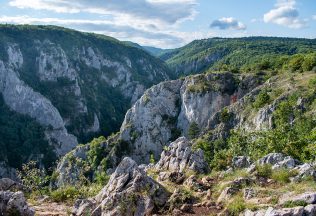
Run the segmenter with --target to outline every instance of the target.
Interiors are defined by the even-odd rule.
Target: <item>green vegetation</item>
[[[153,153],[150,153],[150,160],[149,160],[151,164],[155,164],[155,159]]]
[[[258,165],[257,163],[256,168],[257,174],[259,177],[263,177],[267,178],[271,177],[272,173],[272,168],[270,164]]]
[[[171,68],[178,71],[178,76],[199,73],[206,71],[221,71],[244,72],[253,72],[265,70],[271,70],[301,71],[307,71],[316,70],[316,41],[311,39],[280,38],[272,37],[248,37],[246,38],[213,38],[194,41],[183,47],[165,52],[160,55],[161,59],[166,61]]]
[[[229,215],[233,216],[237,216],[241,213],[246,209],[246,205],[245,200],[241,197],[243,196],[236,196],[229,204],[227,207],[229,214]]]
[[[106,152],[102,146],[102,144],[105,140],[105,139],[102,135],[101,137],[93,139],[89,144],[90,148],[88,152],[87,153],[88,160],[91,165],[93,169],[97,169],[97,168],[101,163],[102,160],[107,156]],[[106,162],[104,161],[105,164],[102,164],[104,169],[108,167],[106,167]]]
[[[189,138],[192,139],[197,138],[198,134],[199,136],[200,130],[198,124],[196,122],[192,122],[189,127],[188,134]]]
[[[291,208],[299,206],[303,206],[303,207],[308,205],[308,203],[306,203],[306,202],[302,200],[297,200],[299,201],[289,201],[285,202],[282,206],[284,208]]]
[[[272,173],[272,174],[271,178],[277,182],[282,183],[288,183],[290,182],[290,178],[298,174],[294,171],[286,169],[280,169],[276,171]]]
[[[42,189],[48,184],[50,179],[49,178],[46,174],[45,170],[37,167],[37,162],[33,161],[31,161],[26,164],[22,164],[22,170],[18,172],[18,176],[21,180],[24,186],[25,186],[34,193],[42,193]]]
[[[10,109],[5,103],[3,99],[2,95],[0,95],[0,140],[0,158],[6,162],[6,164],[12,167],[20,169],[22,168],[22,164],[27,162],[29,160],[38,160],[37,156],[41,154],[43,155],[42,162],[46,168],[50,167],[55,160],[56,160],[56,156],[53,149],[45,139],[44,128],[38,124],[35,120],[29,117],[15,112]],[[32,156],[30,159],[30,154]]]
[[[231,112],[230,114],[227,108],[228,107],[223,108],[225,109],[222,109],[220,116],[220,121],[224,123],[228,122],[229,121],[231,117]]]
[[[267,91],[268,90],[264,90],[262,91],[258,94],[254,103],[253,102],[253,107],[258,109],[262,107],[268,103],[270,102],[270,96]]]

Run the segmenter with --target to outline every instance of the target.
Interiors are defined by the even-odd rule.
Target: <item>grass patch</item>
[[[64,202],[72,204],[74,201],[80,198],[85,198],[92,197],[96,195],[100,192],[103,187],[102,185],[98,184],[92,184],[90,185],[84,186],[77,188],[79,187],[71,186],[67,186],[56,189],[58,190],[51,191],[49,195],[51,199],[55,202]]]
[[[246,205],[245,200],[241,197],[243,196],[239,195],[237,196],[228,204],[227,208],[229,215],[233,216],[237,216],[241,213],[246,209]]]
[[[273,171],[272,175],[271,176],[272,179],[279,183],[284,183],[282,184],[288,183],[290,182],[290,178],[296,175],[297,173],[297,172],[286,169],[278,169],[280,170]]]
[[[272,166],[269,164],[265,164],[263,165],[256,165],[256,168],[257,174],[259,177],[270,178],[272,174]]]
[[[299,200],[297,201],[289,201],[285,202],[282,206],[284,208],[291,208],[299,206],[303,206],[304,207],[308,205],[309,204],[305,202],[307,201]]]

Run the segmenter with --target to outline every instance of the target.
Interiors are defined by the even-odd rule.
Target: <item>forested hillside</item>
[[[279,38],[273,37],[249,37],[247,38],[214,38],[194,41],[183,47],[166,52],[159,56],[162,60],[166,61],[170,68],[176,72],[178,76],[199,73],[210,70],[217,71],[253,72],[253,71],[270,69],[274,70],[287,69],[294,71],[299,70],[311,70],[315,65],[316,53],[315,55],[316,45],[316,39]]]

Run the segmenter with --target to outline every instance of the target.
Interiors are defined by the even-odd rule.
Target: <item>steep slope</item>
[[[127,110],[143,93],[147,88],[162,81],[172,78],[172,74],[162,61],[156,59],[142,50],[128,46],[115,39],[101,35],[89,34],[52,26],[22,26],[0,25],[0,82],[1,104],[1,120],[0,131],[1,149],[1,159],[11,166],[18,167],[27,159],[33,159],[48,158],[53,148],[57,155],[63,155],[68,152],[80,142],[85,142],[93,136],[100,134],[108,135],[113,132],[118,130]],[[21,158],[15,160],[11,155],[19,154]],[[29,131],[31,126],[35,131]],[[26,151],[22,151],[25,147]]]
[[[140,164],[158,160],[162,151],[173,141],[181,135],[194,140],[194,145],[204,150],[207,160],[213,169],[223,169],[230,165],[232,157],[246,154],[255,160],[271,152],[280,152],[302,161],[307,161],[313,158],[312,152],[314,148],[316,123],[315,118],[315,104],[316,74],[312,72],[306,72],[302,74],[280,74],[272,77],[267,73],[237,75],[232,73],[226,72],[190,76],[183,79],[164,82],[150,88],[144,94],[127,113],[119,133],[108,138],[96,140],[87,145],[77,148],[64,157],[57,169],[58,176],[57,181],[58,185],[76,182],[80,173],[80,167],[88,167],[94,174],[86,177],[93,179],[98,172],[106,172],[111,173],[111,168],[116,167],[124,156],[129,156]],[[305,154],[299,153],[302,148]]]
[[[251,72],[257,69],[265,69],[270,68],[275,69],[282,66],[282,64],[290,56],[301,53],[315,52],[316,48],[316,39],[310,39],[285,38],[263,37],[249,37],[247,38],[213,38],[194,41],[183,47],[179,48],[163,53],[159,56],[162,60],[166,61],[170,68],[176,72],[179,76],[200,73],[207,70],[231,70],[231,69]]]
[[[126,114],[125,119],[121,127],[120,132],[110,137],[106,140],[102,139],[93,141],[87,145],[79,147],[65,156],[58,165],[57,171],[59,173],[58,185],[62,185],[66,182],[73,182],[80,174],[80,167],[86,167],[82,163],[99,170],[102,170],[116,166],[124,156],[129,156],[138,163],[149,163],[151,158],[158,160],[165,146],[180,136],[188,136],[191,125],[196,124],[199,131],[207,127],[212,116],[227,106],[235,102],[263,82],[263,75],[237,75],[228,72],[222,73],[196,75],[172,81],[163,82],[148,89],[145,93]]]

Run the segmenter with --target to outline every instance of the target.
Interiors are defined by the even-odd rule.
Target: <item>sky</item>
[[[153,46],[163,48],[174,48],[182,46],[196,39],[215,37],[273,36],[284,37],[316,38],[316,0],[0,0],[0,23],[56,25],[87,32],[94,32],[114,37],[120,40],[136,42],[142,45]]]

